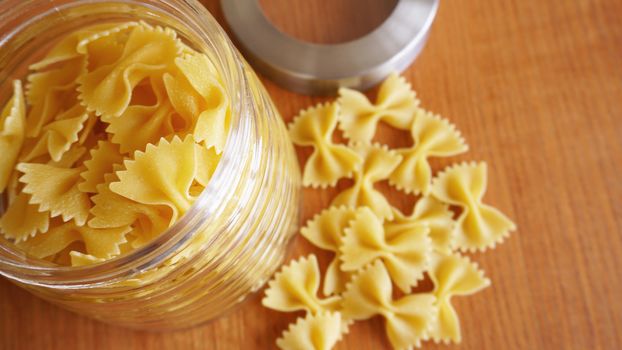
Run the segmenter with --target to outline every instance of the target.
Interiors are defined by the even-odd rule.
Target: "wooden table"
[[[517,221],[520,230],[496,250],[474,256],[492,280],[494,286],[472,297],[455,299],[462,323],[464,340],[461,346],[425,345],[428,349],[616,349],[622,344],[622,180],[622,2],[614,0],[573,0],[567,1],[511,0],[501,1],[473,0],[465,1],[442,1],[426,50],[405,73],[417,91],[425,107],[454,121],[470,143],[471,152],[455,160],[488,160],[491,180],[486,198]],[[295,315],[281,314],[260,307],[259,294],[223,318],[202,326],[174,333],[135,332],[95,322],[43,302],[2,279],[0,283],[0,349],[268,349]],[[266,11],[283,28],[300,37],[321,42],[347,40],[361,34],[384,18],[391,9],[377,0],[361,1],[263,0]],[[388,349],[379,318],[355,326],[337,349]],[[299,110],[324,99],[302,96],[283,90],[267,81],[266,86],[287,121]],[[304,218],[309,218],[327,204],[335,193],[305,190]],[[312,248],[301,239],[297,239],[291,256],[305,254]],[[222,17],[217,0],[204,2],[221,22]],[[392,200],[403,207],[409,199],[392,194]],[[383,130],[382,134],[389,137],[393,131]],[[304,13],[316,15],[305,20]],[[435,162],[437,168],[448,162]]]

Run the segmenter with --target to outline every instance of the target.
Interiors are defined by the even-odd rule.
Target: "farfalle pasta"
[[[482,199],[486,190],[487,182],[487,165],[483,163],[465,163],[447,168],[437,176],[432,185],[432,195],[443,202],[461,207],[463,211],[456,223],[456,245],[459,249],[472,251],[477,250],[482,250],[493,247],[504,239],[510,232],[516,228],[514,223],[496,208],[482,203]]]
[[[360,92],[346,88],[340,88],[338,102],[342,108],[339,115],[340,127],[347,138],[354,142],[370,142],[375,134],[377,124],[382,121],[398,129],[408,130],[413,122],[414,114],[418,107],[419,103],[406,80],[396,74],[392,74],[381,84],[375,105],[373,104]]]
[[[436,313],[436,297],[430,293],[410,294],[396,300],[392,298],[392,283],[386,268],[381,261],[376,261],[355,276],[343,295],[342,310],[344,317],[356,320],[362,320],[370,318],[376,315],[382,315],[385,320],[385,328],[389,341],[395,349],[409,349],[413,347],[419,347],[422,340],[425,340],[434,325]]]
[[[457,255],[436,254],[433,258],[429,274],[435,286],[433,293],[436,297],[436,301],[438,314],[430,334],[433,339],[438,342],[461,342],[461,336],[459,320],[456,312],[451,303],[452,296],[464,296],[473,294],[489,286],[490,282],[476,264],[472,263],[468,258]]]
[[[13,93],[11,98],[1,111],[0,118],[0,154],[3,154],[0,158],[0,192],[3,192],[6,188],[12,173],[24,139],[25,133],[25,105],[21,81],[15,80],[13,83]]]
[[[306,318],[299,318],[297,322],[289,327],[276,342],[277,346],[283,350],[330,350],[338,342],[341,337],[341,315],[337,312],[324,312],[314,315],[308,314]]]
[[[349,281],[351,273],[341,270],[341,249],[344,231],[356,217],[357,210],[349,207],[341,206],[343,207],[331,207],[323,211],[308,222],[300,231],[303,236],[317,247],[324,250],[332,251],[336,255],[327,268],[323,283],[323,291],[325,295],[329,295],[343,292],[346,284]]]
[[[321,187],[334,186],[340,178],[347,178],[352,177],[353,172],[360,170],[363,161],[360,154],[343,145],[332,143],[332,135],[337,124],[337,118],[339,111],[339,104],[325,104],[310,108],[301,112],[289,126],[290,137],[293,143],[302,146],[314,146],[314,151],[306,163],[303,174],[303,186]]]
[[[336,311],[339,306],[340,298],[336,296],[321,298],[317,295],[320,284],[320,274],[317,259],[314,254],[292,262],[277,272],[269,283],[262,302],[264,306],[278,311],[289,312],[303,310],[311,314],[315,315],[322,312],[332,311]]]
[[[0,234],[30,255],[56,263],[80,266],[102,262],[145,245],[177,222],[207,186],[219,162],[229,129],[230,105],[218,72],[206,56],[183,44],[173,30],[140,22],[95,24],[71,33],[53,46],[42,59],[31,65],[24,92],[20,80],[14,80],[12,96],[2,110],[0,123],[0,192],[4,192],[4,212],[0,213]]]
[[[502,241],[515,226],[504,214],[481,202],[486,186],[486,165],[471,163],[450,167],[436,176],[429,158],[454,156],[466,152],[468,147],[458,130],[449,121],[421,108],[413,92],[403,78],[391,74],[381,86],[375,104],[371,103],[364,94],[348,89],[340,89],[338,101],[302,111],[290,126],[290,136],[295,144],[315,147],[315,152],[305,166],[305,173],[311,172],[316,183],[306,182],[306,186],[319,187],[334,186],[339,178],[351,176],[341,168],[314,164],[311,159],[327,144],[343,152],[354,151],[361,157],[362,165],[350,168],[354,182],[351,187],[343,189],[334,197],[329,208],[320,212],[301,229],[301,234],[317,248],[333,252],[336,256],[324,272],[323,294],[342,299],[336,310],[348,324],[381,314],[386,320],[386,335],[395,349],[413,349],[426,340],[449,343],[462,341],[458,314],[450,302],[453,296],[472,294],[488,286],[490,282],[479,268],[467,258],[459,255],[456,250],[485,250]],[[375,139],[377,124],[382,121],[400,130],[409,130],[414,141],[412,147],[393,149],[378,144]],[[306,331],[286,332],[288,341],[276,340],[282,349],[296,349],[318,337],[310,335],[307,324],[316,316],[308,316],[289,327]],[[406,215],[391,204],[376,184],[384,180],[405,194],[412,212]],[[338,115],[337,126],[349,141],[347,145],[333,144],[334,114]],[[287,290],[299,290],[307,280],[290,278]],[[316,268],[313,272],[313,293],[317,290],[318,277]],[[267,293],[275,293],[272,281]],[[429,281],[435,287],[429,291]],[[392,292],[395,285],[400,291]],[[322,328],[328,335],[332,331]],[[317,179],[328,180],[321,183]]]
[[[366,206],[372,209],[378,217],[392,219],[393,213],[391,206],[383,194],[374,188],[374,184],[379,181],[387,179],[398,164],[402,160],[402,156],[393,151],[381,146],[360,143],[352,147],[363,159],[363,163],[360,169],[354,172],[354,185],[340,193],[333,201],[332,205],[338,206],[343,205],[351,207]]]
[[[416,202],[411,215],[406,216],[398,210],[394,208],[394,219],[384,223],[385,232],[388,237],[392,237],[405,230],[409,230],[418,227],[427,227],[429,230],[429,236],[434,250],[445,253],[449,253],[453,250],[455,243],[455,223],[453,219],[453,214],[448,205],[442,203],[432,197],[423,197]]]
[[[408,293],[428,268],[432,247],[431,241],[428,236],[429,228],[425,226],[413,226],[394,232],[390,235],[386,233],[382,221],[367,207],[363,207],[357,211],[354,218],[345,232],[340,250],[342,263],[341,268],[346,271],[356,271],[377,260],[383,261],[393,281],[404,293]]]
[[[153,75],[161,75],[172,68],[175,59],[181,52],[181,47],[175,33],[172,29],[150,26],[144,24],[134,27],[125,44],[121,56],[113,63],[101,66],[87,72],[78,79],[79,84],[80,98],[89,111],[92,111],[107,118],[120,117],[130,103],[133,89],[144,79]]]
[[[468,147],[457,129],[445,119],[424,110],[418,110],[411,128],[411,134],[415,144],[410,148],[396,150],[403,158],[401,162],[394,170],[389,178],[391,184],[408,193],[412,192],[417,193],[429,194],[432,175],[432,171],[428,161],[428,157],[446,157],[456,155],[467,151]]]

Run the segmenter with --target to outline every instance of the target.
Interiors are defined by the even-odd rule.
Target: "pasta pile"
[[[281,349],[330,349],[338,342],[353,322],[379,315],[384,318],[387,338],[395,349],[409,349],[420,346],[422,341],[461,342],[460,323],[451,302],[451,297],[474,294],[491,284],[475,263],[460,253],[486,250],[503,241],[516,228],[513,222],[498,210],[482,202],[487,183],[487,168],[485,163],[463,163],[451,166],[434,176],[428,160],[433,157],[448,157],[466,152],[468,148],[463,138],[451,123],[421,108],[409,84],[394,73],[380,87],[376,103],[372,103],[360,92],[342,88],[335,103],[321,105],[302,111],[289,126],[292,143],[315,148],[303,170],[303,185],[318,188],[334,187],[340,178],[353,178],[353,185],[337,195],[329,207],[307,222],[300,232],[307,240],[320,249],[335,253],[322,278],[315,254],[300,258],[283,267],[270,281],[262,305],[283,312],[305,310],[306,316],[290,326],[276,342]],[[397,129],[410,131],[414,143],[411,147],[394,149],[372,142],[381,121]],[[418,195],[411,215],[406,215],[394,208],[374,184],[384,180],[405,193]],[[347,145],[333,143],[333,133],[338,126],[349,141]],[[431,282],[434,288],[424,292],[420,286],[425,279]],[[460,209],[460,215],[453,214],[456,208]]]
[[[73,32],[54,45],[43,59],[32,65],[24,89],[20,80],[13,81],[13,95],[2,111],[0,118],[0,192],[5,192],[5,210],[0,219],[0,233],[31,256],[66,265],[85,265],[109,259],[144,245],[176,222],[190,207],[208,183],[219,161],[228,133],[230,114],[228,99],[216,69],[207,57],[182,43],[175,31],[141,22],[99,24]]]

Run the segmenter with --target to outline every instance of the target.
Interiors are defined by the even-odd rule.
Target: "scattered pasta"
[[[329,295],[343,292],[346,284],[349,281],[351,273],[344,271],[340,268],[341,260],[341,253],[340,248],[342,243],[344,231],[356,217],[357,210],[345,206],[341,207],[331,207],[323,211],[308,222],[300,231],[303,236],[318,248],[334,252],[335,256],[329,265],[325,273],[323,284],[323,291],[325,295]]]
[[[374,188],[375,183],[388,178],[402,158],[399,154],[383,146],[360,143],[353,146],[353,149],[360,155],[363,160],[363,164],[361,168],[354,173],[354,185],[343,191],[333,200],[332,205],[338,206],[342,205],[353,207],[366,206],[370,208],[381,218],[393,219],[393,212],[391,206],[383,194]]]
[[[418,107],[419,103],[406,80],[396,74],[392,74],[381,84],[376,103],[372,104],[363,94],[357,91],[345,88],[340,89],[338,102],[341,106],[342,110],[339,116],[340,127],[347,138],[354,142],[370,142],[374,136],[378,122],[383,121],[396,128],[406,130],[410,128],[414,118],[414,114]]]
[[[489,286],[490,282],[473,262],[456,252],[491,249],[515,229],[515,225],[498,210],[482,203],[486,185],[486,163],[453,165],[435,176],[430,158],[454,156],[466,152],[468,147],[458,130],[449,121],[419,107],[419,102],[405,80],[394,74],[389,76],[380,88],[375,105],[362,94],[349,89],[340,89],[338,100],[302,111],[290,125],[290,136],[294,144],[314,147],[314,152],[304,166],[305,186],[320,187],[336,186],[337,179],[353,177],[353,185],[340,191],[328,207],[308,221],[299,232],[317,248],[334,253],[334,257],[323,272],[323,290],[326,300],[317,296],[321,275],[314,255],[293,262],[275,275],[268,288],[263,302],[266,307],[281,311],[307,310],[307,317],[298,319],[276,342],[280,349],[324,349],[334,344],[340,337],[336,332],[339,315],[343,326],[378,315],[384,316],[387,339],[395,349],[410,349],[421,346],[423,340],[456,344],[462,340],[458,315],[451,303],[452,296],[471,295]],[[377,124],[382,121],[397,129],[409,130],[414,142],[411,147],[395,149],[380,145],[375,138]],[[413,213],[405,214],[393,206],[375,185],[384,180],[411,198]],[[350,142],[346,145],[333,142],[335,128],[339,128]],[[352,153],[359,155],[358,165],[343,155]],[[400,290],[394,294],[394,286]]]
[[[338,104],[325,104],[310,108],[301,112],[289,126],[290,137],[293,143],[302,146],[313,146],[315,150],[308,160],[303,173],[303,186],[321,187],[334,186],[340,178],[350,178],[354,172],[360,169],[362,161],[361,156],[356,152],[343,145],[337,145],[332,142],[332,135],[336,127],[339,110]]]
[[[390,232],[388,235],[381,220],[367,207],[362,207],[356,214],[355,218],[345,232],[341,249],[341,258],[342,262],[341,269],[347,271],[356,271],[377,260],[383,261],[394,283],[405,293],[409,293],[411,288],[423,277],[423,273],[428,269],[429,261],[432,250],[432,245],[429,236],[429,230],[428,226],[414,225]]]
[[[344,317],[356,320],[363,320],[379,314],[385,318],[385,324],[386,332],[390,342],[395,349],[407,349],[420,346],[421,341],[427,337],[435,321],[436,308],[435,304],[436,300],[435,296],[429,293],[420,293],[407,295],[395,301],[392,296],[392,283],[386,268],[381,261],[376,261],[359,273],[348,286],[343,295],[343,312]]]
[[[411,134],[414,141],[414,147],[396,150],[403,158],[402,162],[398,165],[389,178],[391,184],[408,193],[421,193],[425,195],[429,195],[432,171],[428,161],[428,157],[447,157],[466,152],[468,147],[455,127],[446,120],[423,110],[418,110],[411,128]]]
[[[432,195],[444,203],[460,206],[463,210],[456,223],[456,245],[459,249],[471,251],[491,248],[502,241],[510,232],[516,229],[515,224],[496,208],[482,203],[482,199],[487,187],[487,165],[483,163],[465,163],[447,168],[437,176],[432,185]]]
[[[341,337],[341,315],[337,312],[327,312],[314,315],[308,314],[306,318],[299,318],[295,324],[290,325],[289,329],[283,332],[282,336],[275,342],[280,349],[286,350],[290,349],[305,350],[330,350],[338,342]]]
[[[177,222],[207,186],[220,160],[230,125],[229,100],[218,72],[207,56],[182,43],[173,30],[140,22],[98,24],[78,30],[59,40],[38,62],[31,64],[24,92],[20,80],[14,80],[12,96],[2,110],[0,118],[0,192],[3,196],[0,217],[0,234],[31,256],[59,264],[79,266],[99,263],[145,245]]]
[[[472,263],[468,258],[457,255],[452,255],[436,254],[432,261],[432,266],[429,273],[435,287],[433,293],[436,297],[436,301],[438,314],[431,332],[432,338],[439,343],[440,341],[447,342],[452,341],[457,343],[461,341],[461,335],[459,321],[457,314],[450,302],[452,296],[458,295],[460,296],[471,295],[489,286],[490,282],[478,268],[476,264]]]
[[[339,306],[340,298],[336,296],[333,296],[322,299],[317,296],[320,283],[320,274],[317,259],[314,254],[309,256],[301,258],[283,267],[281,271],[277,272],[269,283],[268,288],[265,293],[262,303],[265,307],[284,312],[289,312],[303,310],[313,315],[316,315],[321,312],[332,311],[336,311]]]

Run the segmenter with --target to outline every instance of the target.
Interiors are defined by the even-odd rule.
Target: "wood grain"
[[[485,198],[517,221],[520,230],[496,250],[473,256],[492,280],[494,286],[475,296],[455,299],[463,327],[463,342],[461,346],[424,345],[429,349],[616,349],[622,345],[622,214],[622,24],[622,2],[615,0],[583,0],[563,1],[515,0],[499,1],[442,1],[426,50],[405,74],[418,92],[424,106],[453,120],[471,145],[470,153],[454,160],[488,160],[490,167],[489,190]],[[31,296],[5,280],[0,280],[0,349],[271,349],[280,332],[298,315],[284,315],[262,308],[256,295],[228,315],[206,325],[174,333],[135,332],[106,325],[72,314]],[[301,26],[301,16],[315,8],[326,8],[330,0],[297,1],[295,11],[287,1],[263,0],[267,13],[283,15],[280,26],[312,41],[340,41],[363,30],[349,31],[350,23],[328,11]],[[388,349],[380,320],[357,324],[337,348],[341,349]],[[268,81],[264,82],[286,121],[302,108],[324,100],[286,92]],[[328,204],[335,191],[305,191],[304,218],[308,218]],[[291,256],[303,255],[312,249],[301,239],[296,240]],[[357,18],[377,19],[368,6],[355,6]],[[391,194],[391,201],[405,208],[411,198]],[[222,21],[217,0],[203,2]],[[385,128],[380,137],[402,137]],[[448,162],[436,162],[437,169]]]

